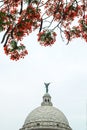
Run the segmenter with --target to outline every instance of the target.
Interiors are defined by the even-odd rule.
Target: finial
[[[43,97],[43,103],[42,101],[41,106],[52,106],[53,105],[51,101],[51,97],[49,93],[48,92],[48,86],[51,84],[49,83],[44,83],[44,84],[46,88],[46,92]]]
[[[49,87],[50,83],[44,83],[44,84],[46,88],[46,93],[48,93],[48,85]]]

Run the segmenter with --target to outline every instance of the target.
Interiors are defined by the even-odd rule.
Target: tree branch
[[[19,14],[21,15],[23,8],[23,0],[21,0],[21,6]]]
[[[9,26],[3,37],[1,43],[3,43],[5,39],[5,38],[8,33],[10,29],[10,28]]]
[[[10,36],[10,34],[8,34],[8,35],[5,42],[4,47],[5,47],[7,43]]]
[[[41,17],[41,23],[40,27],[39,32],[42,30],[43,20]]]

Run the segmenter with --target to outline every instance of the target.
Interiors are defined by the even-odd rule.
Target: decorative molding
[[[35,129],[33,130],[38,129],[43,129],[43,128],[47,130],[47,129],[51,129],[62,130],[73,130],[70,128],[71,127],[67,125],[62,123],[56,122],[49,121],[51,122],[47,121],[41,121],[37,122],[31,122],[27,124],[24,125],[22,129],[19,130],[28,130]]]

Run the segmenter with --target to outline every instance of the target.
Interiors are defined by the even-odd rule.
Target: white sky
[[[60,39],[60,37],[57,37],[57,40],[55,44],[51,47],[44,47],[40,46],[36,39],[36,35],[34,34],[29,37],[28,37],[23,41],[27,44],[29,51],[29,55],[25,57],[25,59],[16,62],[14,61],[10,61],[8,57],[4,55],[2,50],[2,46],[0,46],[0,130],[19,130],[22,126],[26,117],[30,111],[39,106],[42,101],[42,97],[45,92],[44,83],[45,82],[51,82],[51,85],[49,87],[49,92],[52,97],[52,101],[55,107],[59,108],[66,116],[73,130],[86,130],[86,113],[87,91],[87,43],[84,41],[80,39],[73,40],[68,46],[63,42]]]

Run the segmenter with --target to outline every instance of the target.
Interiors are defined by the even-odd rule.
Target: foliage
[[[74,38],[81,38],[85,40],[87,43],[87,0],[43,0],[45,1],[39,0],[0,0],[0,32],[4,31],[5,32],[2,39],[1,43],[3,43],[5,54],[10,56],[10,59],[15,60],[19,60],[20,58],[24,58],[24,56],[28,54],[28,53],[25,47],[21,42],[25,36],[29,35],[31,33],[35,30],[38,29],[38,35],[37,33],[38,38],[38,42],[39,41],[41,45],[46,46],[51,46],[56,41],[57,29],[61,30],[60,31],[60,34],[62,39],[65,37],[67,40],[67,44]]]

